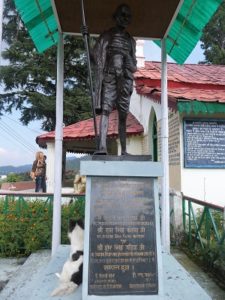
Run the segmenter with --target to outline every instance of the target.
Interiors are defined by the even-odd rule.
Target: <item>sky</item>
[[[41,121],[35,121],[31,122],[28,126],[23,126],[19,120],[20,116],[20,112],[14,110],[12,114],[0,116],[0,166],[4,166],[9,165],[18,166],[26,164],[31,164],[35,158],[35,153],[40,150],[47,154],[45,150],[39,148],[35,141],[36,137],[41,134],[44,133],[41,129]],[[144,53],[146,60],[155,61],[161,61],[161,53],[160,49],[157,45],[149,41],[145,42]],[[204,56],[199,42],[185,63],[197,63],[200,61],[204,60]],[[173,62],[173,60],[168,57],[168,62]]]
[[[0,117],[0,166],[4,166],[9,165],[18,166],[26,164],[32,164],[35,158],[35,152],[41,150],[46,154],[46,150],[40,149],[35,141],[36,137],[44,132],[40,129],[41,123],[38,121],[31,122],[28,126],[23,126],[19,120],[20,115],[20,111],[13,111],[13,113],[5,115]]]
[[[146,41],[144,47],[144,55],[146,60],[153,61],[161,61],[161,49],[155,43],[151,41]],[[201,44],[199,41],[196,46],[185,62],[185,64],[196,64],[200,62],[198,61],[203,61],[204,59],[203,51],[201,48]],[[175,62],[173,59],[168,56],[167,57],[167,61],[170,62]]]

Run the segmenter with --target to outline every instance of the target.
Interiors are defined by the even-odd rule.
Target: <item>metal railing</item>
[[[15,215],[20,216],[21,212],[28,210],[28,207],[27,200],[31,200],[34,203],[41,200],[43,201],[42,209],[47,209],[50,216],[52,213],[53,202],[54,194],[52,193],[35,193],[13,192],[0,192],[0,198],[4,199],[4,203],[2,213],[5,215],[11,212],[10,203],[16,200],[15,211],[14,210]],[[79,199],[84,199],[86,195],[82,194],[66,193],[62,193],[61,195],[63,200],[67,199],[67,202],[72,202]]]
[[[225,236],[225,211],[224,207],[203,201],[186,196],[182,194],[183,216],[183,221],[184,231],[188,238],[188,243],[190,248],[193,248],[198,241],[202,249],[208,248],[211,246],[224,244]]]

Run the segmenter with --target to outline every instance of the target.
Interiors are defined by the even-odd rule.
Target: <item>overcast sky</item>
[[[23,126],[19,121],[20,113],[15,110],[13,114],[0,117],[0,166],[11,165],[17,166],[25,164],[29,164],[33,162],[35,156],[35,152],[39,150],[39,148],[35,141],[36,137],[44,132],[40,128],[41,126],[39,121],[32,122],[27,126]],[[159,61],[161,60],[160,48],[152,42],[146,42],[144,48],[144,53],[146,60]],[[185,63],[197,63],[204,59],[203,53],[200,47],[200,42],[196,47]],[[169,62],[174,61],[169,58],[168,59]]]

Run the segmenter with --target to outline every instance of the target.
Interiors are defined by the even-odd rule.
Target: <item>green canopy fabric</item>
[[[202,34],[202,31],[211,18],[219,7],[223,0],[184,0],[180,10],[170,30],[168,36],[166,40],[167,48],[166,46],[167,54],[175,60],[178,64],[183,64],[190,54],[200,39]],[[154,42],[159,46],[161,46],[160,40]]]
[[[37,49],[40,53],[46,50],[57,43],[58,39],[58,35],[57,22],[56,22],[51,3],[51,0],[14,0],[16,7],[19,12],[21,17]]]
[[[168,34],[167,43],[167,53],[178,63],[183,64],[201,37],[202,31],[223,0],[184,0],[179,12]],[[56,44],[58,40],[58,33],[57,22],[53,12],[51,0],[14,0],[16,7],[19,12],[24,23],[38,51],[42,52]],[[155,42],[160,46],[160,40]]]
[[[178,101],[177,106],[178,111],[181,113],[185,113],[189,114],[192,113],[197,114],[201,113],[205,114],[224,113],[225,113],[225,103],[213,103],[197,101]]]

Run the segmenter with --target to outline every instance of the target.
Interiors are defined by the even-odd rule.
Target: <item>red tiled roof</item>
[[[179,65],[175,63],[168,63],[168,80],[171,81],[187,83],[195,83],[219,85],[224,85],[225,71],[225,66],[219,65],[192,64],[187,64]],[[161,79],[161,62],[153,62],[145,61],[145,68],[139,68],[135,74],[135,78]]]
[[[82,140],[93,139],[95,135],[93,125],[93,118],[81,121],[63,128],[63,140]],[[127,129],[126,131],[128,136],[133,135],[140,135],[144,131],[143,127],[133,115],[129,112],[127,120]],[[109,120],[108,137],[114,138],[118,136],[118,114],[115,109],[109,116]],[[41,142],[54,139],[55,135],[55,131],[50,131],[52,132],[46,133],[41,135],[36,138],[37,143],[40,144]],[[96,120],[98,125],[100,120],[100,116],[97,116]]]
[[[174,109],[176,109],[177,100],[195,100],[207,102],[216,102],[225,103],[225,66],[213,65],[200,65],[188,64],[180,65],[173,63],[168,63],[168,94],[169,106]],[[145,62],[145,68],[139,68],[135,74],[135,80],[136,90],[138,94],[144,95],[156,101],[160,102],[161,96],[161,63],[157,62]],[[63,140],[82,140],[93,139],[94,137],[93,119],[88,119],[68,126],[63,129]],[[127,135],[140,135],[143,131],[143,127],[131,113],[129,113],[127,123]],[[110,114],[109,123],[108,136],[112,138],[118,137],[118,115],[116,110]],[[55,132],[53,131],[37,137],[37,144],[54,139]],[[100,120],[100,116],[97,116],[97,124]]]
[[[168,63],[168,87],[169,105],[173,107],[175,106],[178,99],[193,100],[208,102],[216,102],[225,103],[225,66],[216,65],[188,64],[180,65],[173,63]],[[161,89],[161,63],[157,62],[145,62],[145,68],[139,68],[135,75],[135,80],[137,93],[155,99],[156,101],[160,101]]]
[[[35,182],[31,181],[23,181],[19,182],[15,182],[11,183],[7,182],[6,183],[2,183],[1,189],[4,190],[21,191],[26,190],[30,190],[35,188]]]

